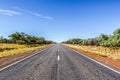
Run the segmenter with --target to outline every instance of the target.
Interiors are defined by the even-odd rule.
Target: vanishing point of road
[[[15,64],[10,66],[2,69],[0,69],[0,80],[120,80],[120,75],[119,71],[117,72],[108,67],[108,68],[103,66],[103,65],[98,64],[97,62],[90,59],[86,57],[81,54],[79,54],[73,50],[60,44],[57,44],[51,47],[47,48],[44,50],[30,57],[20,61],[17,63],[12,63]]]

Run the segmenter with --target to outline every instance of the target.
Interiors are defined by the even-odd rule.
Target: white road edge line
[[[80,53],[80,52],[74,50],[68,47],[70,49],[83,56],[101,65],[102,65],[102,66],[107,68],[119,74],[120,74],[120,72],[104,64],[95,60],[96,59],[93,59],[85,55]]]
[[[10,67],[14,65],[27,59],[35,55],[36,55],[41,52],[51,47],[52,46],[48,47],[40,51],[35,53],[36,54],[31,55],[19,60],[6,66],[2,68],[0,68],[0,72],[1,71]]]

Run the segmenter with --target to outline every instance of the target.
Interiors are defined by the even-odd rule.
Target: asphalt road
[[[68,48],[60,44],[56,44],[56,45],[49,48],[39,53],[38,54],[24,60],[23,61],[16,64],[1,71],[0,72],[0,80],[120,80],[120,74],[117,73],[89,59],[83,56]]]

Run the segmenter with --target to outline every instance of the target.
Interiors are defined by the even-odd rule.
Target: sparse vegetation
[[[45,48],[46,47],[50,45],[42,45],[36,44],[32,45],[34,44],[27,45],[21,44],[23,45],[17,44],[0,44],[0,57],[12,56],[13,55],[24,53],[30,51],[36,50],[41,48]]]
[[[76,39],[76,38],[68,40],[62,43],[71,44],[75,44],[84,45],[97,46],[111,47],[120,47],[120,28],[118,29],[116,29],[113,33],[112,35],[100,34],[101,35],[95,38],[83,39]]]
[[[41,48],[47,47],[48,45],[54,43],[51,41],[45,40],[45,38],[43,37],[38,37],[29,35],[22,32],[22,33],[17,32],[12,34],[10,34],[8,39],[6,38],[0,37],[0,57],[4,57],[18,54],[23,53],[30,51],[31,51]]]
[[[118,29],[116,29],[113,33],[112,35],[101,34],[101,35],[95,38],[83,39],[76,39],[76,38],[68,40],[64,42],[62,43],[64,43],[68,46],[78,49],[79,49],[89,52],[93,54],[95,54],[105,57],[109,57],[115,59],[120,59],[120,28]],[[73,45],[68,45],[71,44]]]
[[[108,57],[114,59],[120,59],[120,48],[115,49],[113,48],[104,47],[100,46],[82,46],[75,44],[63,44],[65,45],[78,50],[82,50],[90,53],[94,55],[98,55],[104,57]]]
[[[47,40],[46,41],[44,37],[38,37],[26,34],[22,32],[21,33],[17,32],[16,33],[12,33],[14,34],[9,35],[9,39],[5,38],[4,39],[2,35],[0,38],[0,43],[9,43],[22,44],[50,44],[54,42]]]

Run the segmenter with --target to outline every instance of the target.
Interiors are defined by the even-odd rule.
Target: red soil
[[[41,51],[41,50],[45,48],[40,49],[42,48],[32,51],[29,51],[25,53],[15,55],[6,57],[0,58],[0,68],[1,68],[14,62],[19,60],[28,56],[36,53],[37,52]]]
[[[120,60],[114,60],[110,58],[97,55],[95,55],[85,51],[76,49],[77,48],[71,48],[85,55],[90,57],[99,61],[107,64],[115,68],[120,69]]]

